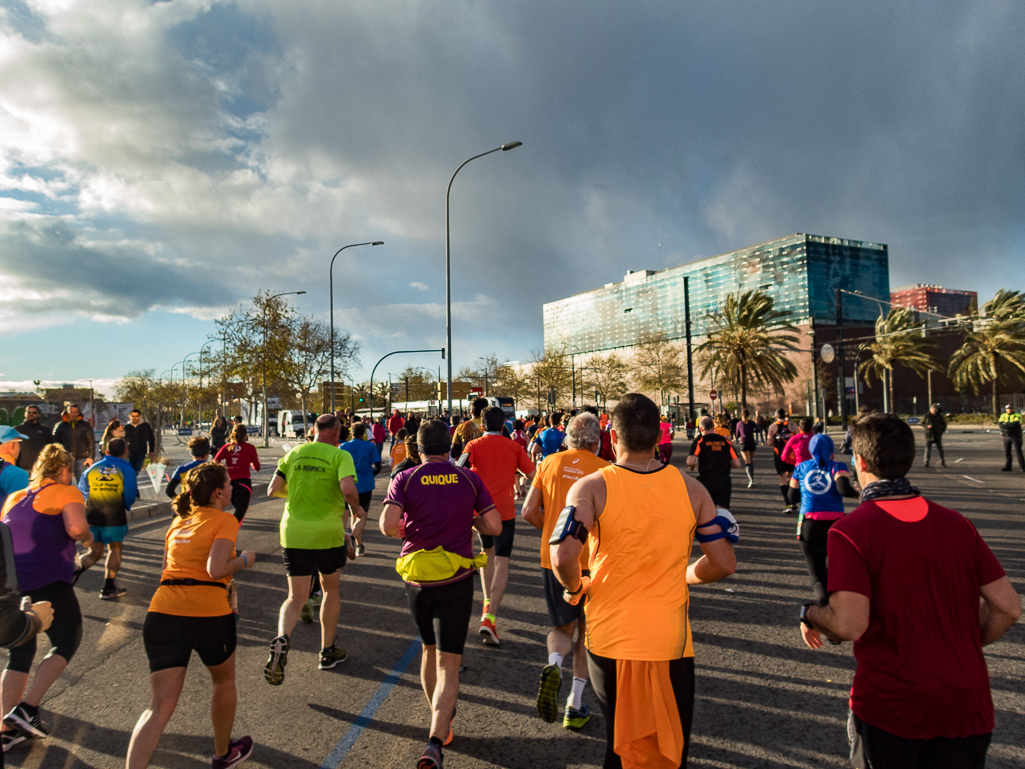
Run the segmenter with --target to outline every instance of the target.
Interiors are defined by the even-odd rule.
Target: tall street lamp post
[[[263,416],[262,424],[264,441],[263,448],[269,448],[269,427],[268,404],[266,374],[266,368],[268,324],[267,310],[272,299],[283,296],[290,295],[302,295],[306,293],[305,291],[294,291],[290,292],[284,292],[270,296],[264,306],[262,373],[262,384]]]
[[[344,246],[336,251],[330,262],[329,271],[330,334],[330,373],[331,377],[330,392],[330,406],[333,414],[335,408],[335,358],[334,337],[335,329],[333,317],[333,266],[335,259],[341,252],[349,248],[368,245],[373,246],[383,245],[384,241],[368,242],[351,244]]]
[[[446,197],[446,259],[445,263],[446,307],[446,348],[448,352],[447,359],[447,394],[448,412],[451,419],[452,413],[452,332],[451,299],[450,241],[450,196],[452,184],[456,176],[463,167],[472,161],[498,151],[507,151],[522,146],[522,141],[514,141],[489,151],[473,156],[462,163],[454,172],[449,182]]]

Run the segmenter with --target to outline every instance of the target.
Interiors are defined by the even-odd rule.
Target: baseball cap
[[[24,435],[18,432],[15,428],[5,425],[0,427],[0,444],[18,440],[29,440],[29,436]]]
[[[1003,407],[1006,409],[1013,409],[1013,405],[1011,404],[1007,404]]]

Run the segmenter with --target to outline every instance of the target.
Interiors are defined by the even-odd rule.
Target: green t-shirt
[[[278,463],[278,471],[284,475],[287,483],[288,495],[280,525],[280,544],[284,547],[307,549],[327,549],[342,546],[345,542],[344,516],[346,509],[345,499],[340,489],[340,481],[348,476],[355,482],[357,475],[351,455],[347,452],[327,443],[313,442],[296,447],[287,453]]]

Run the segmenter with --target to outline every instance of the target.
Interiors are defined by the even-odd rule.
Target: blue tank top
[[[38,512],[33,506],[35,498],[41,489],[34,489],[27,492],[24,497],[11,506],[3,520],[11,532],[16,572],[20,591],[27,592],[60,581],[71,583],[74,575],[75,543],[66,530],[63,515],[49,515]]]
[[[552,454],[558,452],[565,438],[565,433],[554,427],[550,427],[541,435],[541,441],[542,457],[545,458]]]
[[[822,469],[815,458],[800,463],[795,469],[792,477],[799,482],[801,491],[801,505],[800,512],[804,514],[820,512],[844,512],[843,497],[838,490],[836,482],[836,473],[848,470],[846,464],[828,461]]]

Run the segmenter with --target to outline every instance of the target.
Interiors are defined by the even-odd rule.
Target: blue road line
[[[337,769],[386,699],[397,682],[421,649],[421,642],[419,636],[408,648],[357,717],[350,728],[322,762],[320,769]]]

